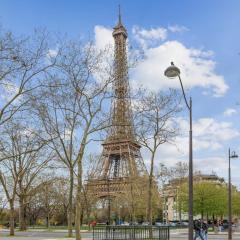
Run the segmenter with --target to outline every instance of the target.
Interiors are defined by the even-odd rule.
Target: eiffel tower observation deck
[[[115,45],[114,48],[114,71],[113,92],[113,96],[111,112],[111,129],[109,135],[102,145],[103,149],[101,156],[91,173],[86,186],[87,191],[99,198],[103,198],[110,195],[113,196],[126,192],[130,185],[131,185],[140,177],[146,176],[147,172],[140,151],[140,146],[136,140],[133,123],[132,114],[130,92],[128,74],[127,53],[126,49],[127,31],[122,22],[120,11],[119,12],[119,17],[117,25],[113,29],[113,36]]]

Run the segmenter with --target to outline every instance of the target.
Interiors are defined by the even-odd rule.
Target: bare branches
[[[52,149],[59,163],[68,168],[69,180],[69,201],[68,208],[69,236],[72,236],[72,211],[73,187],[75,168],[77,164],[79,171],[77,172],[80,188],[82,185],[81,180],[82,168],[81,166],[86,147],[90,140],[90,136],[108,127],[108,114],[104,113],[105,104],[111,96],[107,89],[113,78],[104,63],[106,52],[97,50],[93,44],[89,43],[84,45],[78,42],[64,42],[64,46],[59,46],[60,50],[56,59],[56,64],[53,72],[47,75],[44,81],[44,85],[39,88],[37,96],[33,96],[31,100],[33,111],[37,116],[44,130],[44,134],[40,137],[48,141],[48,147]]]
[[[160,92],[156,93],[145,90],[144,91],[140,90],[135,108],[135,115],[136,133],[138,137],[140,143],[145,147],[151,152],[155,152],[158,146],[166,142],[171,142],[177,134],[177,126],[174,120],[174,118],[180,110],[179,103],[179,97],[176,91],[170,89],[169,92]]]
[[[149,175],[148,198],[148,220],[152,225],[152,204],[153,186],[155,185],[153,173],[154,167],[154,163],[156,155],[157,150],[160,145],[173,140],[177,133],[177,128],[175,123],[174,118],[179,110],[179,99],[176,91],[170,90],[167,92],[159,92],[159,93],[140,90],[138,95],[137,102],[135,109],[135,116],[136,132],[138,139],[139,143],[144,147],[150,152],[150,166]]]
[[[8,121],[18,112],[24,109],[29,100],[25,97],[40,85],[39,78],[44,76],[55,63],[54,59],[46,59],[49,51],[48,40],[46,31],[35,31],[34,37],[20,38],[15,37],[12,33],[6,32],[0,32],[0,63],[1,61],[0,70],[0,89],[2,96],[0,107],[0,126]]]
[[[3,187],[10,206],[13,212],[14,210],[14,203],[17,196],[19,201],[20,217],[20,227],[21,229],[24,218],[24,205],[27,200],[35,182],[41,171],[45,170],[48,166],[49,161],[52,160],[52,153],[43,148],[46,146],[46,142],[41,140],[38,136],[37,130],[30,127],[34,127],[27,124],[27,120],[25,123],[27,127],[17,121],[13,121],[12,119],[7,122],[2,130],[0,140],[2,149],[1,154],[0,177],[0,181]],[[13,234],[13,227],[12,232]]]

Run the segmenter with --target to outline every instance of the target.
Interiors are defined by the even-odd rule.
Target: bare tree
[[[13,235],[14,233],[14,221],[13,217],[14,207],[14,203],[16,199],[16,196],[18,196],[19,202],[19,214],[20,230],[25,230],[26,229],[24,213],[25,206],[28,196],[29,196],[35,180],[41,171],[47,167],[47,163],[49,162],[51,154],[45,155],[42,150],[45,145],[34,131],[29,126],[25,127],[21,124],[17,122],[17,123],[10,120],[5,124],[5,128],[2,132],[2,135],[0,141],[2,149],[2,154],[5,159],[1,162],[0,171],[0,181],[3,186],[5,193],[9,203],[11,215],[11,230],[10,234]]]
[[[165,186],[172,178],[172,173],[171,169],[168,168],[165,164],[161,163],[160,162],[159,169],[157,169],[157,173],[156,176],[159,182],[159,187],[161,191],[163,190]]]
[[[5,32],[1,28],[0,30],[0,88],[2,99],[1,97],[0,110],[0,126],[1,126],[12,118],[16,113],[25,109],[29,100],[26,96],[40,86],[39,79],[53,67],[55,63],[52,58],[47,58],[49,51],[48,35],[46,31],[36,30],[34,33],[33,37],[26,37],[26,38],[14,36],[11,32]]]
[[[151,225],[152,223],[152,201],[154,181],[153,171],[154,169],[154,163],[159,146],[167,142],[171,142],[177,134],[177,126],[175,122],[174,123],[174,118],[179,110],[179,99],[178,95],[176,91],[170,89],[168,92],[150,92],[146,90],[140,92],[135,109],[135,118],[136,132],[139,141],[141,145],[147,149],[150,153],[150,165],[148,189],[148,205],[147,218]]]
[[[78,171],[76,172],[78,184],[77,197],[76,218],[75,222],[77,239],[80,239],[80,209],[82,186],[82,161],[87,144],[91,141],[90,136],[107,127],[107,122],[108,115],[103,114],[104,103],[110,96],[108,90],[108,86],[112,79],[111,73],[106,66],[105,62],[106,51],[99,51],[90,43],[86,45],[79,43],[70,42],[65,44],[58,56],[57,63],[57,68],[54,74],[50,76],[44,83],[48,82],[48,88],[41,88],[40,98],[33,99],[33,105],[36,110],[46,134],[47,138],[51,139],[48,145],[55,153],[58,160],[68,171],[70,183],[69,192],[68,215],[68,237],[72,236],[73,208],[74,169],[77,167]]]

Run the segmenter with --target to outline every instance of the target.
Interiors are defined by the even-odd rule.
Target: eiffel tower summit
[[[130,92],[128,73],[127,54],[126,49],[127,31],[122,23],[120,9],[119,7],[119,16],[117,25],[113,28],[114,48],[114,70],[113,93],[113,97],[111,111],[111,129],[109,135],[102,145],[104,147],[100,158],[89,177],[86,188],[88,192],[98,198],[105,198],[111,196],[116,196],[125,193],[133,186],[137,179],[147,176],[147,172],[140,151],[140,146],[136,140],[133,123],[132,114]]]

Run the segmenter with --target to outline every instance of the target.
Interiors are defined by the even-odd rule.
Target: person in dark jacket
[[[199,238],[202,240],[204,240],[203,232],[202,229],[202,225],[201,221],[197,220],[194,220],[194,227],[195,233],[194,240],[195,240]]]
[[[205,240],[208,240],[208,227],[209,227],[207,223],[206,222],[202,222],[202,232]]]

